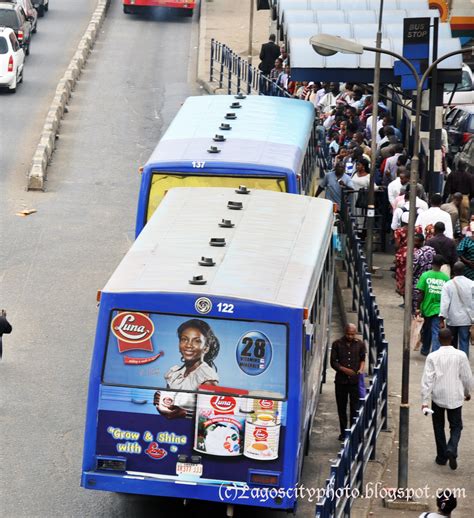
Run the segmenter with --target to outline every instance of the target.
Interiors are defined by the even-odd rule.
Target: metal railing
[[[248,61],[237,54],[224,44],[212,39],[211,41],[209,78],[211,84],[215,84],[220,89],[226,90],[228,94],[234,94],[241,93],[276,96],[283,97],[293,97],[289,92],[282,88],[266,76],[257,68],[251,65]]]
[[[387,428],[388,404],[388,346],[385,336],[383,323],[372,287],[371,275],[368,270],[363,250],[363,244],[355,229],[356,225],[356,217],[352,215],[348,192],[344,193],[340,211],[341,238],[344,252],[344,265],[347,272],[348,284],[352,294],[352,307],[357,315],[358,328],[368,346],[368,361],[371,378],[367,395],[361,402],[357,418],[351,428],[346,430],[344,444],[338,455],[337,461],[332,465],[329,479],[327,479],[325,495],[317,505],[315,512],[316,518],[350,517],[352,504],[357,497],[363,495],[364,472],[369,460],[374,460],[376,453],[376,442],[380,431]]]

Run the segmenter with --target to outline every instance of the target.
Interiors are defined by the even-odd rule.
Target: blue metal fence
[[[267,77],[257,68],[253,66],[247,61],[233,51],[226,45],[213,39],[211,41],[209,80],[211,84],[215,84],[217,88],[226,90],[228,94],[241,93],[267,95],[286,97],[292,97],[292,95],[284,89],[277,85]]]
[[[388,402],[388,345],[385,337],[383,320],[380,314],[373,291],[371,275],[368,271],[361,240],[355,231],[356,225],[355,217],[351,215],[349,199],[349,195],[344,193],[340,211],[341,236],[344,253],[344,266],[347,272],[348,283],[352,296],[352,308],[356,313],[359,330],[368,345],[368,361],[371,378],[367,396],[362,399],[357,419],[350,429],[346,430],[345,440],[336,461],[331,467],[330,477],[326,482],[326,490],[325,495],[316,506],[315,518],[350,517],[352,504],[357,497],[363,495],[364,487],[364,472],[368,461],[375,459],[377,438],[381,430],[387,428]]]

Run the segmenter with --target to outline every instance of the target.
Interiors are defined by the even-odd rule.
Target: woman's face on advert
[[[192,327],[185,329],[179,337],[179,350],[185,361],[191,361],[201,359],[207,351],[208,349],[204,335],[196,328]]]

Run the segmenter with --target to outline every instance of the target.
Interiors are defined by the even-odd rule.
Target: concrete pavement
[[[455,472],[447,466],[438,466],[434,461],[436,454],[434,437],[431,417],[425,417],[421,412],[420,383],[425,361],[424,357],[417,351],[411,351],[410,366],[410,417],[408,485],[420,495],[416,500],[426,503],[431,511],[436,511],[436,499],[434,495],[438,488],[458,489],[466,495],[458,498],[458,506],[452,518],[472,516],[472,507],[474,500],[474,476],[473,478],[474,450],[472,436],[474,429],[474,405],[472,401],[465,403],[463,409],[463,420],[464,426],[459,448],[458,468]],[[392,264],[393,256],[388,254],[377,254],[374,264],[380,267],[384,277],[373,280],[378,303],[385,322],[385,329],[389,347],[389,395],[392,418],[389,425],[394,431],[394,440],[386,468],[382,476],[380,487],[392,488],[397,486],[398,461],[398,422],[401,388],[402,354],[403,309],[398,307],[402,299],[395,293],[394,282],[389,269]],[[389,509],[383,507],[383,501],[380,497],[374,499],[370,510],[374,516],[393,517],[418,517],[420,512]],[[474,364],[471,349],[471,368]]]
[[[237,2],[233,0],[201,0],[201,5],[198,66],[198,80],[210,94],[215,92],[217,86],[209,82],[211,40],[214,39],[229,46],[232,50],[243,58],[248,60],[249,54],[250,0]],[[255,11],[254,16],[252,46],[252,64],[257,66],[259,62],[258,57],[262,43],[267,43],[271,25],[269,11]]]

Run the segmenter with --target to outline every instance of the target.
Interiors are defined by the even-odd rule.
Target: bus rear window
[[[146,221],[148,221],[160,203],[165,193],[170,189],[176,187],[221,187],[236,188],[240,185],[244,185],[250,189],[255,189],[268,190],[280,192],[287,192],[285,178],[265,177],[237,176],[218,176],[198,175],[172,174],[164,172],[152,174]]]
[[[287,334],[286,325],[280,324],[220,319],[194,318],[182,316],[126,311],[113,311],[110,325],[103,378],[105,384],[138,388],[169,389],[176,391],[199,391],[199,385],[216,385],[234,390],[243,391],[241,395],[279,399],[285,398],[287,386]]]

